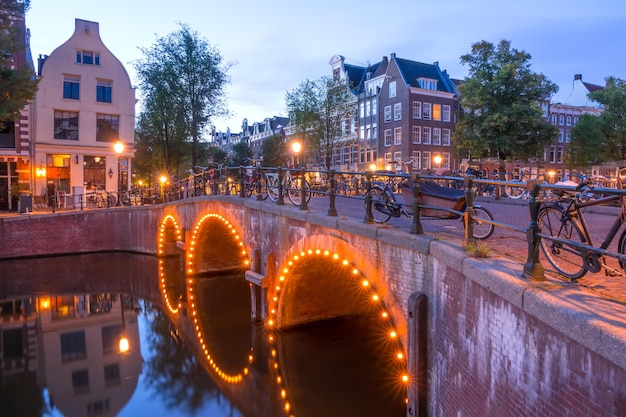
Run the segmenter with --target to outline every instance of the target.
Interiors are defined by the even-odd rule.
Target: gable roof
[[[404,80],[407,85],[415,87],[420,87],[418,80],[420,78],[427,78],[439,81],[437,84],[437,90],[440,91],[452,93],[457,93],[455,84],[450,78],[445,71],[441,71],[436,61],[434,64],[429,64],[398,58],[392,55],[395,60],[399,70],[402,75]]]

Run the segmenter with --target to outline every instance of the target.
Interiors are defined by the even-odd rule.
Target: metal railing
[[[178,181],[162,184],[158,187],[135,188],[125,193],[107,192],[88,192],[82,195],[66,195],[65,208],[81,209],[110,208],[121,206],[138,206],[158,204],[203,196],[228,195],[234,198],[252,198],[269,201],[267,194],[271,185],[275,198],[274,204],[284,205],[288,199],[301,210],[308,210],[310,198],[315,198],[316,207],[320,207],[321,198],[327,198],[326,212],[328,216],[338,216],[337,202],[341,200],[362,200],[363,223],[374,223],[372,194],[372,187],[387,181],[396,186],[404,182],[411,183],[412,201],[399,203],[411,208],[412,216],[409,232],[415,234],[424,234],[421,210],[438,210],[450,212],[461,217],[465,226],[465,243],[473,243],[474,202],[477,195],[485,196],[485,190],[499,190],[489,194],[501,198],[507,198],[504,190],[514,187],[524,187],[524,192],[528,199],[529,222],[526,228],[494,220],[480,220],[498,228],[510,230],[525,235],[528,251],[522,274],[526,278],[532,280],[545,280],[544,270],[539,257],[541,239],[552,238],[542,234],[537,220],[542,202],[553,197],[558,192],[572,192],[574,187],[551,184],[541,179],[530,180],[520,184],[519,180],[479,179],[471,175],[457,176],[443,176],[426,173],[399,174],[388,171],[349,172],[319,169],[239,166],[205,170]],[[462,190],[465,194],[465,209],[461,212],[449,207],[423,204],[419,185],[421,181],[434,182],[442,186]],[[591,192],[626,196],[626,190],[605,189]],[[621,255],[597,249],[603,255],[622,259]],[[291,191],[299,195],[297,200],[288,198]],[[50,203],[53,213],[59,202],[54,200]],[[286,181],[286,178],[299,178],[299,181]],[[270,186],[269,179],[275,180]]]

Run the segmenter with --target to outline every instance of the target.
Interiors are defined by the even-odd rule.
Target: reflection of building
[[[121,308],[120,296],[107,294],[81,294],[11,300],[0,300],[0,374],[6,381],[14,375],[30,373],[41,387],[47,387],[53,405],[67,416],[114,415],[125,406],[135,391],[142,365],[139,334],[136,314],[127,297],[123,297],[125,308]],[[128,340],[129,348],[126,352],[120,352],[120,342],[123,337]]]
[[[120,61],[109,51],[100,38],[99,23],[76,19],[74,33],[69,39],[50,54],[39,58],[38,68],[40,83],[34,106],[36,117],[34,133],[34,154],[33,165],[37,174],[34,193],[38,196],[51,192],[60,192],[66,194],[82,194],[85,188],[100,188],[107,191],[117,191],[120,183],[122,190],[127,190],[130,182],[130,161],[134,153],[135,90],[132,86],[129,75]],[[113,143],[120,139],[125,145],[124,152],[118,157],[113,148]]]
[[[82,416],[105,414],[114,416],[127,403],[135,391],[141,370],[142,360],[139,347],[140,343],[136,314],[132,309],[122,309],[121,297],[108,294],[87,295],[83,294],[76,296],[60,296],[39,300],[41,337],[45,360],[45,382],[54,405],[65,415]],[[127,337],[131,349],[124,353],[119,351],[121,337]],[[128,301],[123,297],[125,307]]]

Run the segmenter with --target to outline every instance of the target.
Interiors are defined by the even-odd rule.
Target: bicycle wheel
[[[302,178],[294,178],[287,184],[288,190],[288,197],[292,204],[297,206],[301,205],[302,201]],[[310,187],[307,181],[304,181],[304,188],[306,192],[306,202],[309,203],[311,196],[311,192]]]
[[[520,199],[524,194],[525,190],[524,185],[519,185],[521,186],[505,186],[505,193],[509,198],[516,199]]]
[[[479,239],[487,239],[494,233],[495,227],[493,224],[482,221],[483,220],[488,220],[493,221],[494,217],[490,211],[483,207],[474,207],[474,217],[473,232],[474,238]]]
[[[381,187],[376,186],[371,189],[372,208],[372,212],[373,218],[376,223],[385,223],[391,218],[391,214],[388,205],[390,199],[388,195]]]
[[[575,280],[585,275],[587,271],[581,250],[572,246],[546,238],[541,238],[541,245],[542,251],[549,262],[555,269],[557,273],[566,278]],[[584,235],[578,223],[570,218],[564,218],[562,210],[556,207],[550,206],[546,206],[541,209],[538,216],[538,223],[542,234],[561,239],[579,243],[587,243]]]
[[[253,182],[251,182],[247,180],[242,184],[243,188],[245,197],[247,198],[251,197],[251,196],[255,190],[255,186],[256,187],[254,180]]]

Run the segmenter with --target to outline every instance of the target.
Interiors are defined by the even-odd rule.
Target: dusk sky
[[[370,0],[263,1],[247,0],[211,1],[201,0],[110,0],[106,2],[79,0],[31,0],[31,7],[26,16],[26,23],[31,32],[31,50],[35,61],[39,54],[49,54],[73,34],[75,18],[99,22],[101,39],[127,68],[134,85],[137,85],[132,62],[142,58],[139,48],[149,48],[160,38],[178,30],[180,22],[186,24],[219,50],[225,61],[235,63],[228,72],[231,79],[226,91],[231,118],[212,120],[218,130],[239,133],[244,117],[251,123],[276,115],[285,116],[285,94],[306,79],[314,79],[331,74],[328,62],[333,55],[343,55],[348,63],[359,65],[378,62],[392,53],[401,58],[427,63],[437,62],[452,78],[463,79],[469,68],[460,64],[460,56],[470,52],[472,44],[483,40],[496,44],[503,39],[511,41],[512,47],[530,53],[532,70],[542,73],[559,86],[559,91],[552,101],[566,102],[575,74],[582,74],[583,81],[603,85],[607,75],[626,79],[626,2],[622,0],[533,0],[504,2],[500,0],[451,0],[444,2],[421,2],[417,0],[389,0],[378,2]]]

